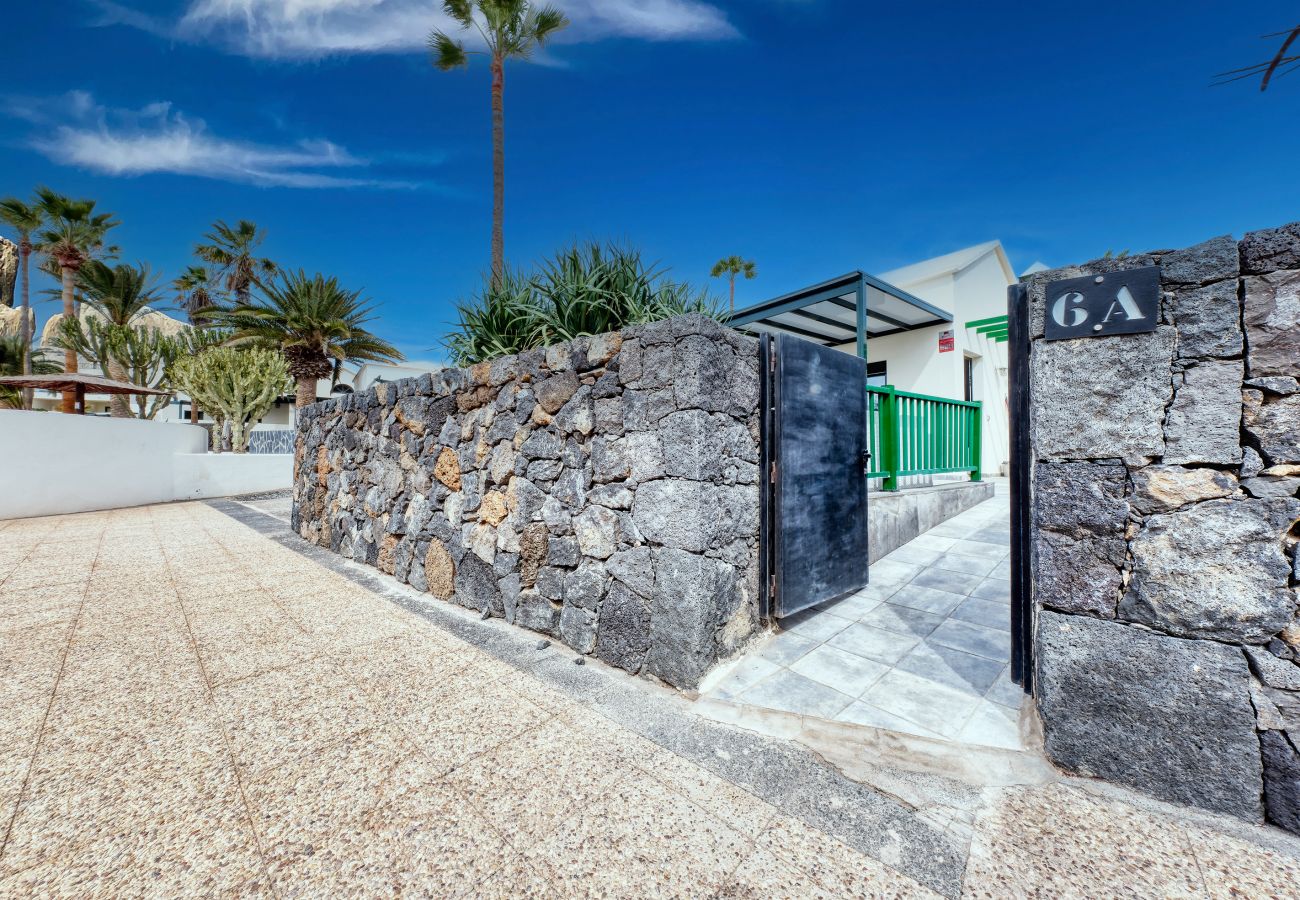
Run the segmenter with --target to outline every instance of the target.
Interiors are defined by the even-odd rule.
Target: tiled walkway
[[[787,619],[779,633],[742,661],[706,695],[713,698],[942,739],[1009,749],[1021,749],[1017,720],[1022,691],[1007,676],[1010,648],[1009,571],[1009,501],[1004,483],[998,483],[996,496],[940,525],[871,565],[869,586],[857,594]]]
[[[0,523],[0,897],[601,897],[804,898],[1290,896],[1300,879],[1300,843],[1271,829],[1183,811],[1069,778],[1045,786],[973,789],[944,778],[907,773],[892,782],[943,800],[903,801],[851,781],[801,748],[696,718],[682,698],[593,664],[580,667],[526,633],[402,591],[283,534],[283,523],[241,506],[240,522],[204,504],[177,505]],[[928,823],[947,816],[965,825],[942,830]]]

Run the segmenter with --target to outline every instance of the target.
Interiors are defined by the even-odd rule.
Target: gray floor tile
[[[920,639],[916,637],[893,632],[863,624],[855,624],[836,635],[829,641],[830,645],[849,652],[891,665],[895,663],[916,646]]]
[[[862,618],[862,623],[877,628],[881,628],[901,634],[922,637],[926,636],[944,621],[945,617],[928,613],[908,607],[896,606],[891,603],[885,603]]]
[[[859,696],[889,670],[889,665],[827,645],[823,645],[807,653],[791,666],[792,671],[854,697]]]
[[[871,596],[864,590],[844,598],[819,605],[818,609],[846,619],[857,620],[867,613],[879,606],[883,599]]]
[[[853,622],[854,618],[845,618],[827,611],[814,608],[781,620],[782,633],[790,633],[822,643]]]
[[[981,698],[955,690],[933,681],[895,669],[886,674],[860,698],[863,702],[908,720],[948,738],[956,737],[980,702]]]
[[[965,595],[918,585],[914,582],[900,588],[888,601],[892,605],[903,606],[940,616],[946,616],[966,600]]]
[[[1009,601],[1010,595],[1010,581],[1001,578],[994,577],[984,579],[970,592],[971,596],[983,599]]]
[[[860,701],[855,701],[837,715],[836,720],[849,723],[874,727],[931,738],[941,738],[939,734],[901,717]]]
[[[712,689],[708,693],[721,699],[732,699],[759,681],[781,668],[779,664],[752,653],[744,658]]]
[[[912,546],[909,542],[889,553],[884,559],[922,566],[930,566],[942,555],[941,551]],[[927,533],[933,534],[933,530]]]
[[[999,563],[996,558],[988,557],[980,557],[954,554],[943,554],[932,564],[932,568],[937,569],[977,575],[983,577],[988,575],[998,567]]]
[[[870,599],[882,602],[885,601],[903,585],[885,581],[871,581],[860,593]]]
[[[1017,712],[1001,705],[984,700],[976,708],[966,724],[958,734],[958,739],[967,743],[1013,750],[1022,750],[1022,744],[1019,733]]]
[[[761,657],[783,666],[788,666],[804,654],[818,645],[819,642],[787,632],[778,634],[757,653]]]
[[[924,566],[900,561],[896,561],[886,558],[878,561],[869,568],[870,581],[878,583],[893,585],[900,585],[906,583],[924,570]]]
[[[781,670],[764,679],[740,695],[743,702],[769,709],[773,709],[822,718],[831,719],[853,702],[854,698],[789,670]]]
[[[986,542],[975,541],[963,539],[955,542],[948,550],[952,553],[958,555],[965,555],[986,558],[997,552],[997,548]]]
[[[948,571],[931,568],[921,573],[912,579],[909,584],[941,590],[966,596],[984,580],[980,576],[967,573]]]
[[[1010,632],[1010,610],[1009,605],[1001,602],[971,597],[967,599],[952,611],[951,618]]]
[[[950,618],[943,622],[925,639],[930,643],[949,647],[1005,663],[1010,659],[1010,633],[973,624]]]
[[[913,539],[910,543],[918,548],[940,551],[947,551],[960,539],[937,536],[927,532]]]
[[[1009,528],[996,525],[990,525],[971,533],[966,539],[971,541],[1006,546],[1010,544],[1010,533]]]
[[[897,664],[898,669],[939,683],[956,690],[982,697],[1006,667],[1002,662],[988,659],[941,645],[923,643],[914,649]]]
[[[1022,687],[1016,684],[1010,679],[1009,666],[1000,673],[998,678],[985,694],[986,699],[1012,708],[1019,709],[1025,696]]]

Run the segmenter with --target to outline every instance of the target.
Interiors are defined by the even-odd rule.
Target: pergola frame
[[[840,346],[856,341],[857,356],[867,359],[866,340],[953,322],[951,314],[874,276],[858,270],[828,281],[777,297],[738,311],[727,321],[732,327],[761,326],[756,330],[782,331],[819,342],[826,346]],[[923,321],[911,323],[871,308],[867,298],[872,288],[922,312],[927,316]],[[813,312],[808,308],[825,302],[854,314],[854,325]],[[800,325],[774,321],[775,317],[784,315],[798,317]],[[883,331],[869,332],[868,319],[889,326]]]

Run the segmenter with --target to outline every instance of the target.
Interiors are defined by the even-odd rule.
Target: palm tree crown
[[[102,255],[112,256],[118,248],[105,246],[104,241],[108,231],[119,224],[110,213],[94,214],[95,201],[86,199],[74,200],[45,187],[37,188],[38,205],[47,222],[38,239],[38,249],[57,262],[61,269],[76,270],[89,259]]]
[[[730,293],[730,308],[734,313],[735,305],[735,282],[737,275],[742,275],[747,280],[751,280],[756,277],[756,266],[752,260],[746,260],[736,254],[720,259],[713,267],[710,273],[712,277],[728,276]]]
[[[468,55],[483,53],[490,57],[493,143],[493,221],[491,251],[493,284],[499,284],[504,272],[504,247],[503,228],[504,206],[504,61],[510,58],[528,59],[535,49],[544,46],[551,36],[569,24],[567,19],[556,7],[535,5],[529,0],[444,0],[443,11],[465,31],[476,30],[484,45],[483,51],[466,51],[464,44],[441,30],[431,32],[427,40],[433,65],[444,71],[468,65]]]
[[[159,299],[159,293],[147,264],[136,266],[121,264],[111,267],[101,262],[92,260],[82,266],[77,275],[77,282],[85,302],[103,316],[111,325],[126,326]]]
[[[210,308],[219,305],[215,280],[206,267],[190,265],[184,272],[172,281],[172,288],[177,292],[181,306],[186,312],[191,324],[202,325],[208,321]]]
[[[252,221],[241,220],[233,227],[220,220],[214,224],[212,231],[204,236],[207,242],[195,245],[195,256],[214,267],[211,275],[214,281],[225,283],[224,288],[234,295],[239,303],[248,303],[252,288],[261,284],[262,279],[275,275],[278,269],[272,259],[257,256],[256,252],[266,236]]]
[[[300,270],[282,273],[276,281],[261,286],[262,297],[253,302],[239,304],[232,309],[214,311],[214,321],[232,330],[231,343],[278,347],[284,354],[291,375],[298,383],[298,406],[315,402],[315,381],[331,376],[334,360],[396,362],[403,357],[394,346],[369,332],[363,325],[374,318],[373,309],[359,292],[345,290],[335,278],[318,274],[311,276]]]

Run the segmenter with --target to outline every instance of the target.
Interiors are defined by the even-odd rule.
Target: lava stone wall
[[[423,592],[554,637],[580,653],[689,690],[715,662],[737,651],[757,630],[759,545],[759,375],[757,342],[701,316],[683,317],[393,383],[304,409],[298,429],[292,526],[302,537],[387,573]]]
[[[1300,831],[1300,626],[1297,614],[1300,447],[1300,223],[1235,239],[1225,236],[1182,250],[1100,261],[1033,275],[1029,285],[1034,594],[1038,612],[1037,696],[1049,757],[1071,771],[1121,782],[1166,799]],[[1043,341],[1044,287],[1049,281],[1159,264],[1163,294],[1160,326],[1152,333],[1056,341]]]

